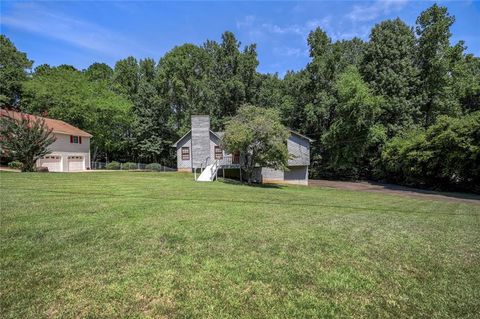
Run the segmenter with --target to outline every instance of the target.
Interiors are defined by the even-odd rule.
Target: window
[[[223,151],[220,146],[214,146],[214,158],[217,159],[223,159]]]
[[[83,143],[82,142],[81,136],[72,136],[71,134],[70,139],[70,143],[79,144]]]
[[[190,152],[189,147],[182,147],[181,150],[181,156],[182,160],[189,160],[190,158]]]

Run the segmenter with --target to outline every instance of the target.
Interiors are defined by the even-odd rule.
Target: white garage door
[[[59,156],[53,156],[49,155],[51,156],[46,156],[39,160],[40,162],[40,166],[43,167],[47,167],[50,172],[57,172],[61,171],[61,157]]]
[[[73,171],[82,171],[83,169],[84,160],[82,156],[69,156],[68,159],[68,171],[72,172]]]

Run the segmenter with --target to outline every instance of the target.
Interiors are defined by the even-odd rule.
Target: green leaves
[[[55,140],[54,136],[46,126],[43,119],[39,118],[35,119],[27,115],[18,118],[12,113],[6,110],[5,115],[0,116],[0,154],[3,156],[8,156],[22,163],[22,171],[27,172],[31,172],[35,170],[35,162],[40,158],[50,153],[48,146],[52,144]]]
[[[244,105],[238,111],[237,115],[228,121],[226,127],[225,134],[222,141],[223,146],[227,152],[232,154],[239,151],[244,160],[243,165],[250,183],[250,180],[255,166],[267,167],[277,169],[286,169],[288,162],[289,156],[286,142],[289,135],[288,130],[281,124],[280,115],[277,110],[260,108],[250,105]]]
[[[365,159],[369,144],[369,139],[372,128],[379,114],[379,105],[382,100],[380,97],[373,95],[370,89],[362,79],[357,69],[353,66],[347,68],[345,72],[341,74],[337,81],[335,86],[338,98],[338,104],[336,110],[337,116],[330,127],[322,137],[322,141],[325,147],[326,158],[330,169],[341,175],[356,178],[365,174],[364,172],[369,168],[368,163]]]
[[[40,72],[34,74],[30,80],[24,83],[24,96],[22,102],[22,110],[28,113],[37,114],[45,114],[52,118],[60,119],[87,131],[93,135],[92,142],[92,157],[94,161],[96,156],[124,152],[127,146],[125,136],[129,129],[132,118],[131,113],[131,102],[127,99],[114,93],[109,86],[109,82],[104,80],[91,81],[89,77],[92,73],[88,72],[83,73],[72,68],[64,67],[52,68],[48,66],[43,66]]]
[[[4,35],[0,35],[0,106],[10,105],[11,106],[17,106],[21,95],[22,84],[27,78],[26,70],[31,68],[33,61],[29,60],[26,54],[17,50],[13,43]]]

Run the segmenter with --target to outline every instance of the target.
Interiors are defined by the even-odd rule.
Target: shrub
[[[432,187],[446,189],[446,187],[474,192],[480,192],[480,147],[480,112],[475,112],[460,118],[455,118],[444,116],[440,116],[435,124],[431,126],[425,131],[413,131],[407,134],[397,136],[387,143],[382,153],[382,160],[386,175],[392,181],[406,184]]]
[[[131,162],[127,162],[123,164],[122,165],[122,169],[125,170],[134,170],[138,169],[138,167],[136,163]]]
[[[49,172],[49,171],[48,167],[37,167],[36,170],[38,172],[42,172],[46,173],[44,172]]]
[[[111,170],[119,170],[120,168],[120,163],[115,161],[113,161],[111,162],[106,164],[106,169]]]
[[[8,167],[14,169],[20,169],[21,171],[23,164],[19,161],[16,160],[8,163]]]
[[[160,164],[156,163],[151,163],[145,166],[146,170],[157,171],[162,171],[162,166]]]

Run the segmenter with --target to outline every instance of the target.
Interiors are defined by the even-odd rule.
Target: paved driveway
[[[309,187],[325,187],[348,190],[391,194],[403,196],[423,198],[428,199],[444,200],[446,201],[472,203],[480,205],[480,195],[469,194],[467,193],[439,192],[412,188],[391,184],[386,184],[366,181],[356,182],[335,181],[323,180],[309,180]]]

